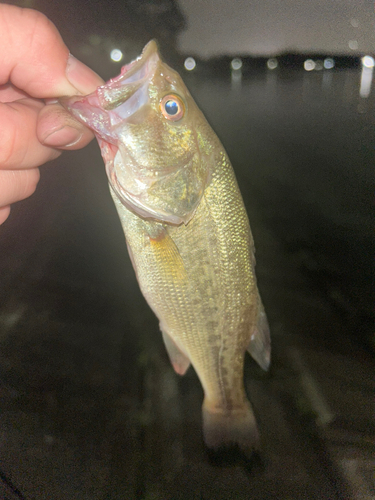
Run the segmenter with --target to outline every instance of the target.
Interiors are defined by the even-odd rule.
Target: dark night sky
[[[346,54],[375,53],[375,25],[374,2],[370,0],[243,0],[179,0],[179,4],[187,19],[187,28],[178,39],[180,50],[185,53],[190,52],[206,58],[224,53],[231,55],[241,54],[260,55],[273,55],[284,51],[293,52],[316,52],[338,54]]]
[[[55,23],[74,53],[79,46],[78,58],[89,54],[89,45],[97,54],[98,48],[93,41],[98,35],[106,45],[105,50],[120,43],[127,59],[135,57],[146,42],[152,38],[156,38],[164,52],[175,47],[183,54],[197,55],[202,58],[223,55],[276,55],[282,52],[293,52],[356,55],[375,52],[375,18],[373,0],[178,0],[112,0],[108,2],[100,0],[9,0],[8,3],[40,9]]]

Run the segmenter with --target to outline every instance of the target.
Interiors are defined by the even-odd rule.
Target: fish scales
[[[143,294],[158,318],[168,354],[177,373],[184,374],[191,362],[204,388],[203,427],[205,440],[208,447],[217,448],[223,445],[237,444],[248,453],[257,445],[257,431],[255,419],[244,389],[243,374],[244,357],[246,349],[263,368],[268,368],[270,347],[268,326],[257,287],[254,269],[254,246],[246,211],[231,164],[219,140],[204,118],[178,75],[160,60],[154,41],[149,43],[138,60],[123,68],[121,75],[85,98],[78,97],[63,103],[74,115],[93,128],[98,138],[106,165],[113,199],[119,215],[134,268]],[[100,127],[93,118],[100,108]],[[99,100],[105,90],[105,104]]]
[[[241,387],[237,380],[233,385],[228,377],[228,373],[233,377],[242,377],[242,358],[248,344],[249,324],[245,317],[251,297],[246,300],[245,294],[254,293],[254,281],[251,267],[245,264],[250,260],[243,259],[242,250],[249,252],[249,247],[241,233],[243,224],[241,213],[246,215],[241,202],[235,220],[232,216],[233,207],[231,202],[228,207],[214,198],[220,197],[220,188],[216,183],[224,184],[227,198],[231,200],[230,191],[228,197],[228,184],[224,176],[214,174],[211,185],[207,190],[191,224],[170,228],[168,233],[178,248],[187,273],[187,280],[172,274],[166,280],[160,271],[159,256],[152,243],[144,244],[144,237],[139,235],[148,235],[151,222],[145,222],[127,210],[115,195],[114,199],[135,263],[138,279],[142,290],[152,308],[163,322],[162,329],[186,348],[185,352],[199,373],[205,372],[204,380],[205,390],[208,398],[220,406],[224,404],[228,408],[243,404],[243,393],[237,394],[235,389]],[[236,228],[217,225],[216,220],[224,217],[223,208],[227,208],[227,216]],[[234,367],[234,358],[241,365],[239,370]],[[233,178],[232,187],[237,188]],[[216,380],[225,381],[218,385]],[[223,316],[219,311],[226,311]],[[197,242],[197,233],[200,238]],[[229,361],[230,367],[226,367]]]

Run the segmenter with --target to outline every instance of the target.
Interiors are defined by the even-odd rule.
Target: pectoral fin
[[[258,318],[256,326],[252,333],[250,342],[247,349],[249,353],[253,358],[260,366],[263,370],[268,370],[270,362],[270,354],[271,348],[269,327],[267,319],[262,303],[260,302],[258,313]]]
[[[162,330],[163,339],[171,362],[174,369],[176,373],[180,375],[184,375],[190,365],[190,361],[186,354],[183,353],[181,349],[180,349],[169,335]]]
[[[155,260],[158,264],[159,272],[163,275],[164,279],[167,279],[171,281],[180,283],[187,280],[187,276],[183,261],[179,251],[175,243],[166,230],[162,227],[156,236],[150,234],[150,243],[154,256]]]

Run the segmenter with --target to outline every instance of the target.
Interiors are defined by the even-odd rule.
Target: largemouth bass
[[[231,164],[223,147],[192,98],[179,75],[161,60],[155,42],[151,41],[136,60],[122,68],[121,74],[96,90],[93,94],[66,99],[63,104],[71,113],[94,131],[99,142],[109,180],[111,194],[117,209],[126,238],[128,249],[140,287],[148,303],[158,317],[165,345],[175,371],[183,376],[191,362],[204,388],[203,427],[205,443],[212,449],[237,443],[246,453],[257,447],[258,434],[254,414],[245,393],[243,378],[244,357],[246,349],[264,370],[268,368],[270,357],[270,339],[267,321],[257,287],[254,269],[254,246],[247,215]]]

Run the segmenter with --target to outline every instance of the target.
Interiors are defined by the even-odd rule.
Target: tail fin
[[[259,439],[256,422],[250,403],[246,402],[242,407],[231,410],[213,408],[207,405],[206,400],[203,405],[203,429],[205,444],[211,449],[216,450],[237,445],[246,455],[250,456],[258,447]]]

